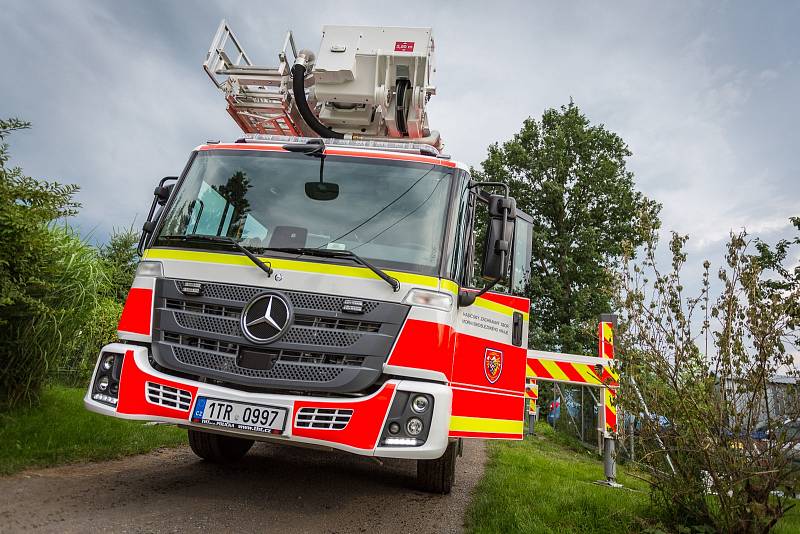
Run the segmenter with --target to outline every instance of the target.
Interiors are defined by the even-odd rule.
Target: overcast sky
[[[141,223],[149,206],[153,186],[161,176],[178,174],[192,148],[208,139],[234,139],[238,130],[225,111],[223,99],[200,67],[220,19],[227,18],[254,62],[273,65],[286,30],[292,28],[299,46],[317,50],[323,24],[432,26],[436,40],[438,93],[428,106],[432,127],[442,132],[447,149],[455,158],[477,166],[484,158],[488,144],[512,137],[527,116],[539,117],[546,108],[562,106],[572,97],[593,123],[601,123],[623,137],[633,152],[629,165],[641,190],[663,204],[664,228],[690,234],[690,260],[718,259],[729,230],[744,227],[771,240],[788,232],[788,216],[799,215],[800,188],[797,127],[800,122],[800,3],[700,2],[359,2],[128,2],[0,0],[0,44],[4,58],[0,84],[0,116],[17,116],[33,123],[33,129],[11,137],[13,161],[30,175],[80,185],[83,208],[77,222],[82,231],[102,241],[112,228]]]

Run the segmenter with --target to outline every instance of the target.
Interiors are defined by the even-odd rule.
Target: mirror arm
[[[487,285],[477,292],[473,293],[463,289],[459,289],[458,300],[458,307],[466,307],[472,305],[476,299],[480,297],[489,291],[502,280],[502,276],[495,279]]]
[[[169,176],[161,179],[154,191],[154,197],[147,217],[145,221],[137,248],[137,252],[140,257],[143,255],[145,243],[148,235],[151,235],[154,230],[156,225],[153,216],[157,206],[165,194],[165,190],[164,185],[167,181],[178,180],[178,177]],[[168,198],[164,200],[165,204]]]

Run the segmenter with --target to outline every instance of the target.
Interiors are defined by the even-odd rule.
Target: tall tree
[[[613,271],[618,268],[626,247],[635,248],[644,242],[648,232],[659,225],[660,205],[635,190],[633,175],[626,167],[626,159],[632,154],[625,142],[602,125],[592,125],[575,104],[571,102],[566,106],[545,111],[540,122],[529,117],[511,141],[490,146],[487,158],[475,176],[481,179],[508,183],[521,209],[533,216],[531,279],[527,291],[532,303],[530,326],[530,345],[536,348],[593,354],[596,349],[596,323],[599,314],[610,312],[613,289]]]

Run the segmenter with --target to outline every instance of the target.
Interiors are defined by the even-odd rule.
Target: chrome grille
[[[267,357],[275,357],[276,361],[287,363],[308,363],[326,365],[361,366],[364,360],[363,356],[339,354],[333,354],[322,352],[313,352],[279,349],[260,348],[251,350],[263,353]],[[238,354],[240,346],[239,344],[204,338],[173,332],[166,331],[162,333],[163,342],[184,346],[188,348],[194,348],[223,353],[234,356]]]
[[[282,339],[283,342],[311,345],[321,345],[339,347],[347,347],[357,342],[360,336],[356,334],[347,333],[328,330],[297,327],[290,327]]]
[[[303,407],[298,410],[296,418],[295,426],[299,428],[312,428],[317,429],[340,430],[344,429],[350,421],[353,413],[352,409],[315,408],[313,407]]]
[[[199,302],[187,301],[176,299],[165,299],[165,307],[168,309],[228,317],[239,318],[241,313],[241,309]]]
[[[232,337],[239,337],[242,335],[238,320],[213,316],[179,312],[175,312],[175,318],[178,324],[183,327],[188,329],[205,332],[224,335]]]
[[[313,382],[329,382],[337,378],[343,372],[344,366],[323,365],[307,363],[287,363],[279,358],[271,369],[253,369],[239,366],[235,357],[218,353],[208,352],[179,346],[174,348],[175,357],[181,362],[187,365],[233,374],[255,378]]]
[[[189,410],[192,400],[192,396],[189,391],[183,390],[153,382],[146,382],[145,386],[147,398],[150,403],[162,406],[185,411]]]
[[[180,372],[229,383],[262,388],[301,389],[310,391],[361,392],[381,376],[382,367],[401,328],[409,309],[408,305],[351,297],[180,279],[158,279],[156,289],[153,328],[153,358],[164,370]],[[276,341],[267,345],[254,344],[244,336],[241,327],[242,310],[249,300],[267,291],[275,291],[291,303],[294,310],[292,321],[283,335]],[[181,289],[188,285],[199,294],[189,294]],[[347,313],[348,309],[364,313]]]
[[[341,311],[342,305],[345,298],[333,296],[290,291],[281,292],[291,301],[292,305],[296,308],[337,312]],[[257,295],[263,292],[263,288],[212,283],[203,283],[203,293],[205,297],[221,300],[236,301],[244,304]],[[376,301],[363,300],[364,313],[371,313],[379,305]]]
[[[234,355],[238,353],[239,345],[235,343],[226,342],[214,339],[210,339],[172,332],[163,332],[163,340],[166,342],[218,352]]]
[[[282,342],[312,345],[320,345],[338,347],[348,347],[357,342],[361,336],[361,332],[352,330],[354,324],[359,324],[359,321],[354,321],[319,318],[308,316],[299,316],[302,324],[316,324],[321,325],[316,327],[306,327],[298,325],[297,319],[282,338]],[[228,317],[203,315],[196,313],[175,312],[175,319],[181,327],[196,331],[224,335],[230,337],[242,337],[239,320]],[[380,328],[379,323],[365,323],[369,325],[376,325]],[[349,327],[343,330],[335,327]],[[365,329],[373,326],[364,326]]]
[[[312,316],[300,314],[296,314],[294,318],[294,324],[300,326],[305,326],[317,328],[362,332],[379,332],[381,324],[377,322],[363,321]]]

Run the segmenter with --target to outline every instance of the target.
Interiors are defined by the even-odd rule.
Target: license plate
[[[268,406],[237,402],[204,397],[199,397],[192,412],[191,421],[197,423],[247,431],[271,434],[282,434],[285,427],[287,416],[287,409],[282,407]]]

